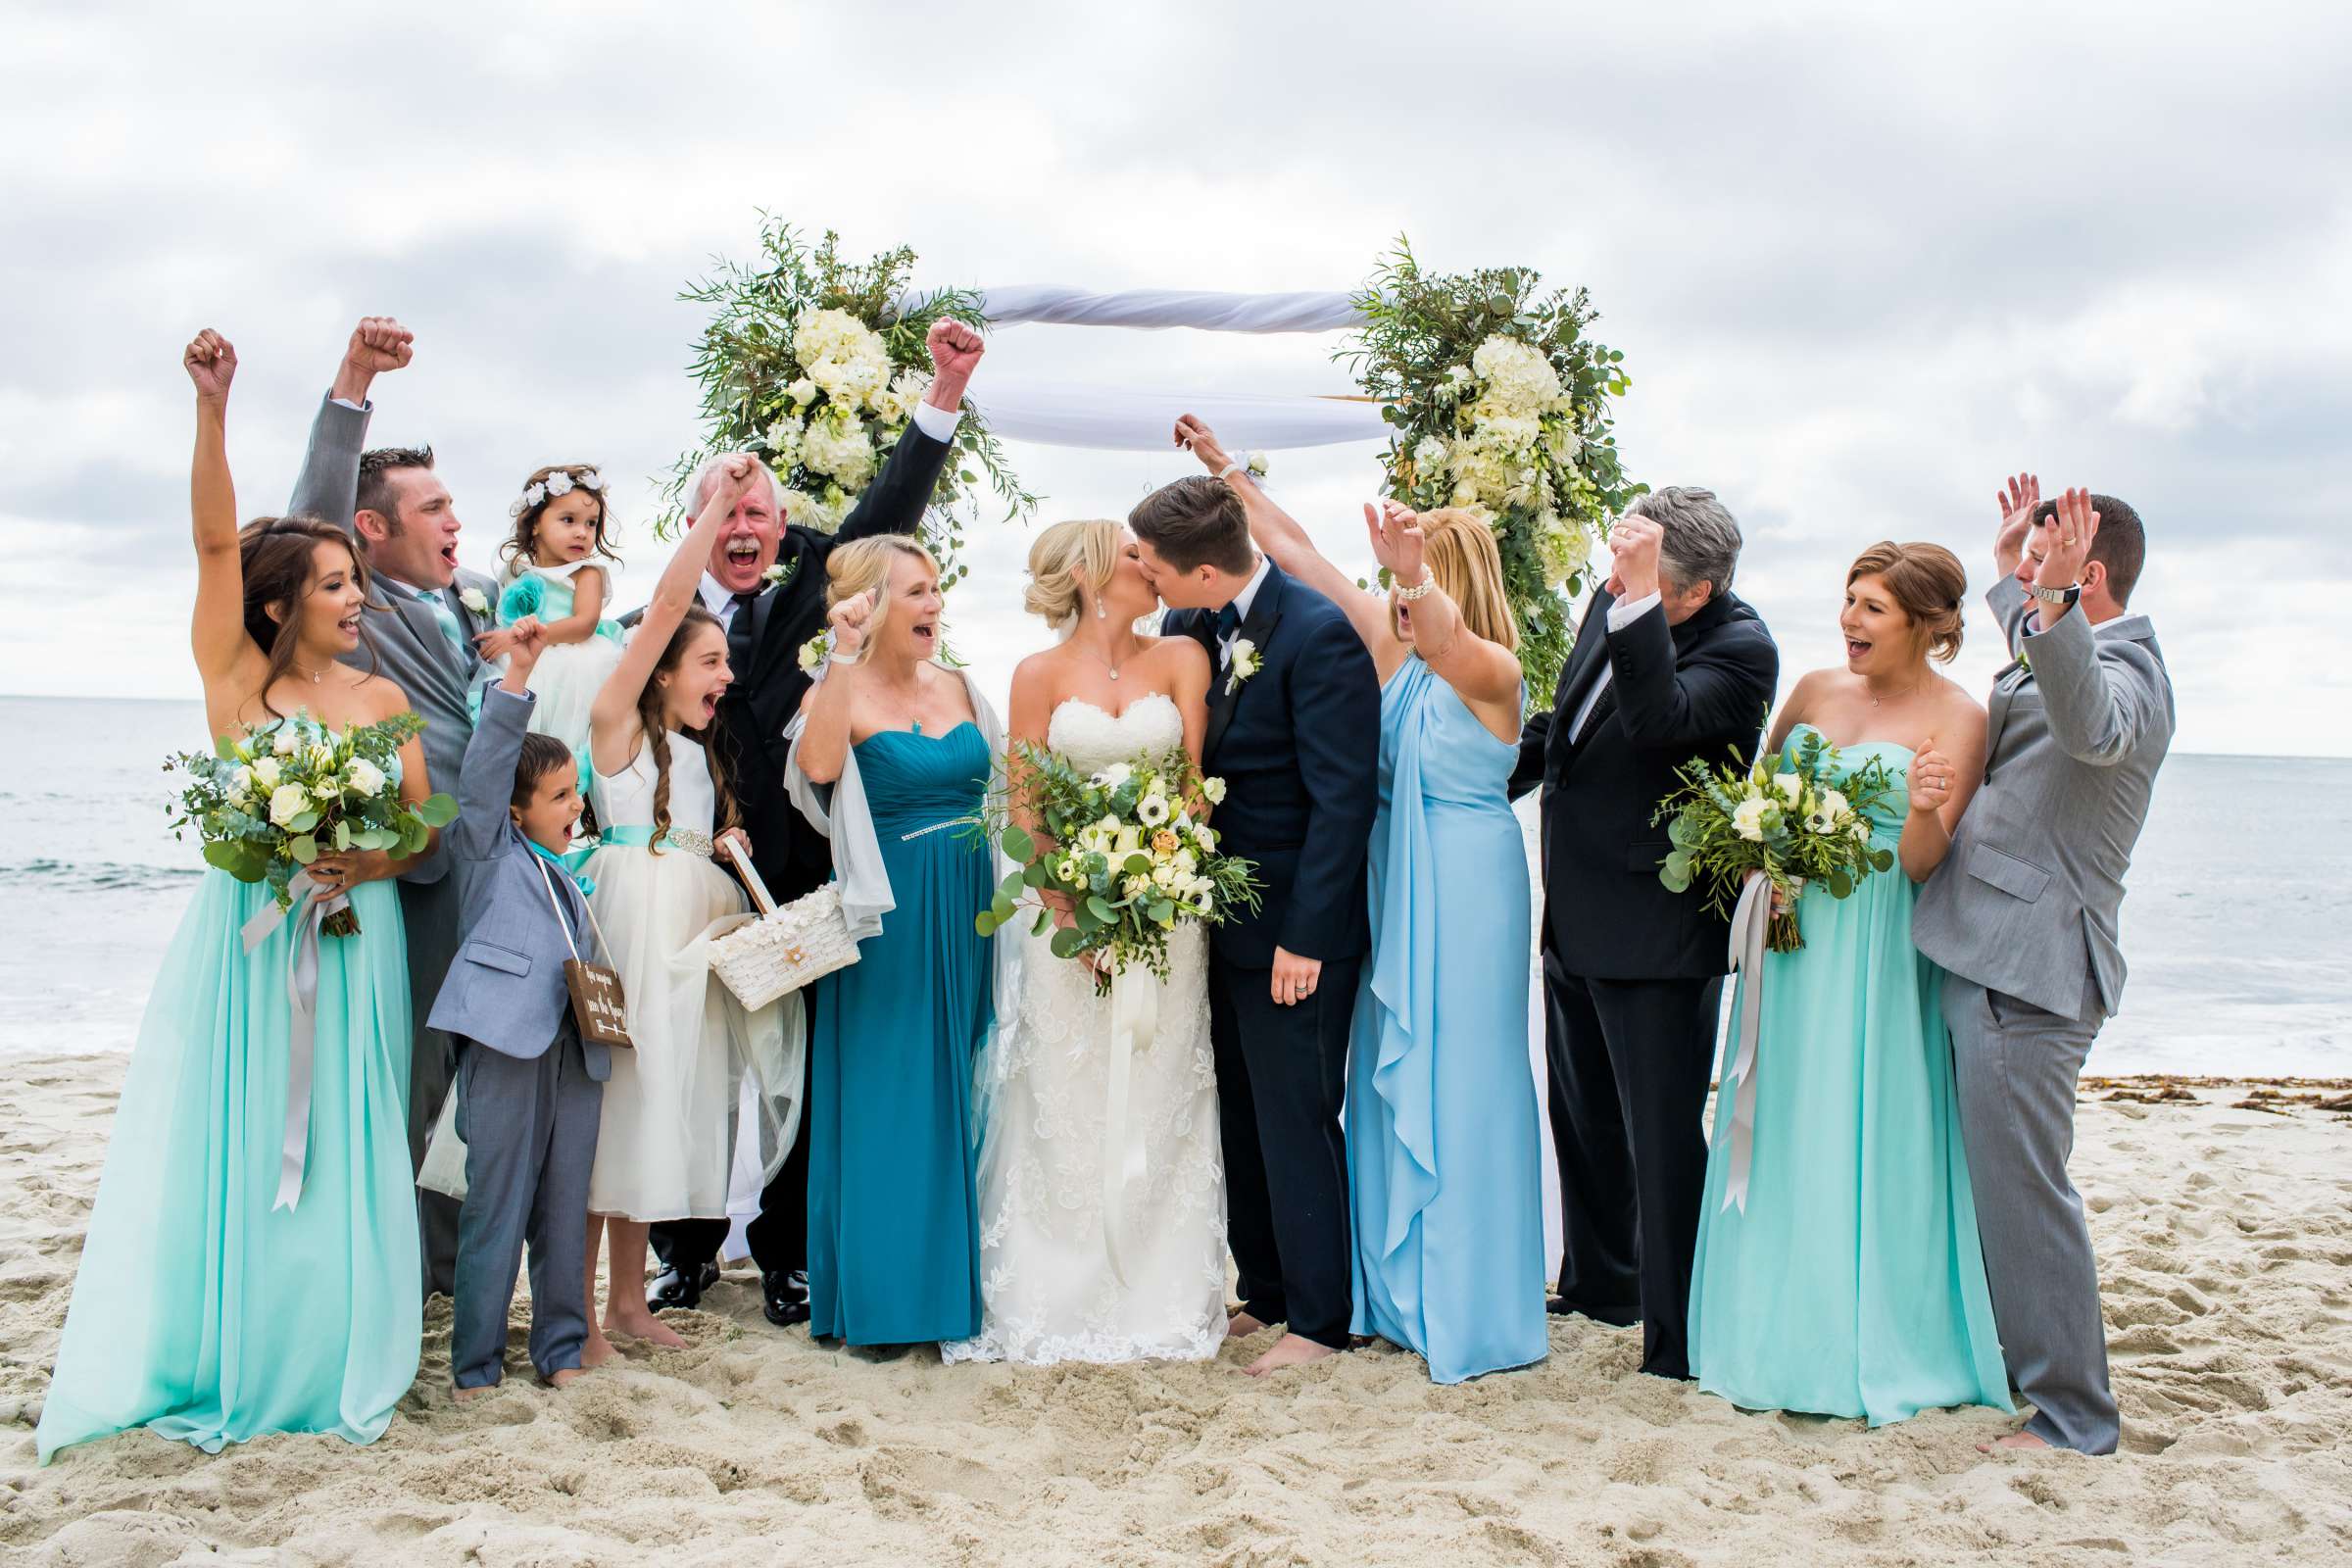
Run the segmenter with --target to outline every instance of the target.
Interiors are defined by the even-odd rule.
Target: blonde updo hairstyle
[[[875,607],[865,623],[864,636],[854,658],[861,664],[869,657],[877,634],[887,619],[892,600],[887,587],[895,561],[903,556],[921,562],[936,576],[940,570],[936,559],[909,535],[882,533],[836,546],[827,559],[827,612],[843,603],[865,593],[875,593]]]
[[[1880,541],[1861,554],[1848,570],[1847,587],[1863,576],[1878,576],[1904,612],[1929,659],[1949,663],[1961,649],[1964,621],[1963,601],[1967,584],[1965,567],[1951,551],[1936,543]]]
[[[1051,525],[1035,541],[1028,555],[1029,583],[1024,595],[1024,609],[1057,629],[1073,621],[1082,613],[1084,594],[1090,592],[1100,600],[1114,576],[1122,546],[1121,523],[1105,519],[1072,519]]]
[[[1469,631],[1515,653],[1520,645],[1520,635],[1506,595],[1499,553],[1489,525],[1466,509],[1446,508],[1420,514],[1417,521],[1425,537],[1424,558],[1427,568],[1437,584],[1457,607]]]

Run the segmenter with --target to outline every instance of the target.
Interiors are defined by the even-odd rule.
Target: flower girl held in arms
[[[504,679],[484,694],[482,718],[464,757],[458,820],[445,833],[462,901],[464,939],[431,1012],[431,1023],[459,1041],[454,1089],[458,1134],[466,1143],[466,1181],[458,1233],[451,1351],[455,1396],[463,1401],[501,1382],[515,1274],[528,1242],[531,1284],[530,1360],[541,1382],[558,1388],[579,1376],[588,1331],[582,1227],[610,1060],[607,1046],[584,1042],[570,1013],[564,962],[575,954],[596,960],[596,935],[581,889],[563,860],[582,809],[573,752],[556,737],[525,732],[535,703],[526,685],[542,653],[543,631],[526,625],[512,643]]]
[[[701,514],[669,562],[639,625],[592,710],[593,800],[601,826],[601,846],[583,867],[624,994],[633,1048],[613,1059],[589,1192],[585,1273],[592,1296],[598,1233],[611,1232],[605,1328],[590,1327],[582,1363],[594,1367],[613,1357],[609,1331],[674,1348],[684,1343],[648,1308],[644,1274],[649,1226],[657,1221],[724,1218],[739,1084],[746,1069],[760,1083],[763,1182],[780,1166],[799,1116],[801,1012],[796,1004],[745,1011],[710,972],[706,943],[750,917],[747,896],[713,858],[718,840],[734,839],[750,857],[720,761],[706,749],[719,698],[731,681],[724,630],[695,596],[718,532],[747,487],[764,480],[752,458],[741,455],[723,467]]]
[[[510,510],[515,528],[500,552],[506,561],[506,585],[497,604],[497,628],[480,640],[485,660],[511,656],[518,625],[535,624],[544,635],[532,680],[529,730],[561,738],[579,760],[582,789],[592,774],[589,754],[590,710],[622,656],[622,629],[602,613],[612,598],[606,562],[619,560],[610,545],[607,484],[597,468],[584,465],[557,465],[536,469]]]

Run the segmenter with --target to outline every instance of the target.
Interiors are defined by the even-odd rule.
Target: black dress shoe
[[[713,1261],[702,1264],[691,1277],[674,1267],[664,1269],[648,1283],[648,1304],[652,1310],[682,1309],[692,1310],[699,1307],[703,1294],[720,1280],[719,1266]]]
[[[763,1314],[770,1323],[779,1328],[810,1320],[811,1310],[808,1297],[808,1281],[805,1271],[766,1271],[761,1276]]]

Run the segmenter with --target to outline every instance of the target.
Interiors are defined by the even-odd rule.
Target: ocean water
[[[2352,760],[2177,756],[2168,761],[2136,856],[2122,922],[2130,976],[2123,1012],[2108,1024],[2090,1057],[2090,1071],[2352,1077]],[[195,844],[175,842],[166,827],[167,754],[208,745],[199,706],[191,703],[0,699],[0,1053],[111,1053],[128,1049],[163,951],[203,871]],[[1532,801],[1521,804],[1534,863]]]

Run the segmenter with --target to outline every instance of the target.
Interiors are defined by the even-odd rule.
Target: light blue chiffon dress
[[[1450,1383],[1543,1359],[1547,1349],[1539,1110],[1530,1061],[1527,1005],[1530,900],[1524,838],[1505,792],[1518,749],[1498,739],[1418,657],[1410,657],[1383,687],[1379,808],[1368,852],[1373,958],[1364,968],[1353,1021],[1346,1109],[1353,1239],[1353,1333],[1377,1336],[1423,1355],[1434,1382]]]

